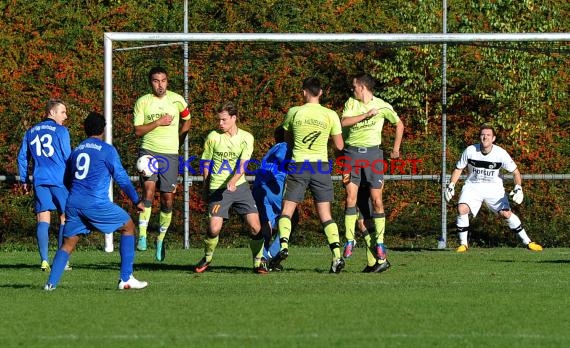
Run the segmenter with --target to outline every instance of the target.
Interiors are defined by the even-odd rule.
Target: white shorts
[[[475,184],[471,183],[467,183],[462,187],[461,195],[459,199],[459,204],[463,203],[468,205],[474,217],[476,216],[483,202],[486,204],[489,209],[496,213],[502,210],[510,210],[508,198],[502,185],[483,183],[479,183]]]

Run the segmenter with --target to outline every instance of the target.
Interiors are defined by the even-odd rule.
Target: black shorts
[[[150,155],[155,158],[156,168],[152,168],[154,173],[149,177],[141,177],[142,182],[151,181],[157,182],[157,189],[161,192],[174,192],[176,188],[177,184],[179,168],[179,158],[178,154],[164,154],[151,151],[144,149],[140,149],[139,153],[139,157],[145,155]]]
[[[377,146],[365,148],[359,147],[347,146],[344,151],[345,161],[343,162],[351,168],[350,177],[350,181],[358,186],[368,184],[370,188],[378,189],[382,187],[383,183],[383,176],[386,169],[385,167],[386,163],[383,158],[383,151]]]
[[[334,193],[332,179],[330,172],[330,166],[328,162],[311,162],[309,166],[297,166],[297,168],[302,168],[305,170],[295,170],[294,173],[288,172],[285,188],[284,198],[282,199],[298,203],[303,201],[307,187],[309,187],[316,203],[331,202],[334,200]]]
[[[244,183],[237,186],[235,192],[228,191],[225,187],[215,190],[210,191],[210,196],[208,208],[209,216],[212,217],[221,217],[225,219],[229,219],[229,210],[233,207],[238,214],[243,215],[254,213],[258,213],[257,207],[254,200],[250,187],[248,183]]]

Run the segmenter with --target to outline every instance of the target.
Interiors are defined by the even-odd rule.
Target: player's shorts
[[[276,192],[266,185],[253,186],[252,190],[252,194],[256,204],[259,214],[260,222],[264,223],[268,221],[273,229],[276,225],[277,220],[281,213],[282,197],[282,192],[278,184],[276,184]]]
[[[67,189],[65,187],[57,186],[39,185],[34,187],[35,205],[35,214],[42,212],[47,211],[57,210],[61,215],[65,210],[65,205],[67,198],[69,194]]]
[[[496,213],[502,210],[510,210],[510,205],[503,186],[495,184],[479,183],[475,184],[466,182],[463,187],[461,193],[458,203],[468,205],[474,217],[476,216],[483,202],[484,202],[490,210]]]
[[[106,234],[114,232],[126,224],[131,218],[127,212],[115,203],[110,202],[87,208],[82,208],[66,207],[66,221],[63,234],[64,237],[69,237],[81,234],[88,234],[95,229]]]
[[[233,207],[237,214],[244,215],[254,213],[258,214],[258,210],[248,183],[244,183],[237,186],[235,192],[228,191],[225,187],[217,190],[210,191],[210,196],[208,208],[209,216],[212,217],[221,217],[224,219],[229,219],[229,210]]]
[[[306,190],[308,186],[316,203],[331,202],[334,200],[334,193],[332,180],[330,172],[330,166],[328,162],[310,162],[310,168],[302,169],[308,166],[301,166],[297,165],[297,170],[288,174],[286,181],[285,190],[283,199],[294,202],[299,203],[304,200]]]
[[[382,188],[384,172],[386,171],[384,158],[383,157],[383,151],[378,146],[368,147],[361,147],[347,146],[344,151],[345,161],[343,162],[351,168],[350,181],[358,186],[362,184],[366,183],[371,187],[377,189]]]
[[[146,149],[140,149],[139,153],[139,157],[145,155],[152,155],[156,160],[155,168],[150,168],[153,169],[154,174],[147,178],[141,177],[142,182],[149,181],[157,182],[157,189],[161,192],[174,192],[176,188],[179,170],[179,158],[178,154],[166,154],[154,152]]]

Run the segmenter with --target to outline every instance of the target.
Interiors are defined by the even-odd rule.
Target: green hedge
[[[407,159],[421,159],[420,174],[438,174],[441,170],[441,45],[356,44],[264,43],[190,43],[189,102],[194,116],[189,143],[191,155],[201,155],[203,138],[214,126],[213,106],[226,99],[235,100],[240,110],[240,125],[255,134],[256,141],[255,157],[259,159],[272,143],[272,129],[280,123],[288,108],[300,102],[300,80],[309,75],[318,75],[326,85],[323,103],[339,112],[349,95],[349,76],[361,70],[371,72],[379,82],[378,95],[392,103],[407,126],[402,152]],[[183,2],[118,0],[76,2],[39,0],[33,2],[13,1],[0,4],[3,19],[0,24],[0,64],[4,78],[0,98],[0,175],[16,176],[16,155],[24,130],[42,118],[42,108],[48,97],[61,97],[69,103],[69,126],[74,146],[83,138],[81,120],[90,110],[103,110],[103,32],[181,32],[183,28]],[[500,134],[498,142],[511,153],[523,173],[570,173],[570,116],[568,44],[496,44],[480,43],[469,45],[448,45],[447,168],[452,168],[464,147],[477,141],[477,127],[484,122],[495,124]],[[372,4],[368,1],[252,1],[230,2],[198,0],[189,2],[189,32],[225,32],[404,33],[441,32],[441,1],[384,1]],[[565,32],[570,26],[570,6],[566,1],[460,0],[448,4],[448,32]],[[131,111],[137,97],[149,91],[145,76],[151,66],[162,64],[171,72],[171,89],[183,93],[183,49],[175,46],[114,53],[114,91],[113,110],[115,143],[129,172],[134,174],[138,141],[133,132]],[[388,182],[385,205],[389,221],[388,233],[396,244],[432,245],[440,229],[439,183],[431,182]],[[528,181],[524,183],[526,200],[520,212],[530,235],[550,246],[568,246],[568,190],[566,182]],[[2,184],[0,240],[9,243],[33,239],[35,222],[31,209],[31,198],[12,191],[11,182]],[[501,245],[517,242],[494,218],[483,213],[473,224],[472,240],[479,245]],[[298,242],[312,244],[323,240],[309,200],[303,206],[300,230]],[[191,188],[192,244],[200,244],[205,222],[198,183]],[[239,217],[227,226],[225,243],[241,243]],[[182,223],[180,194],[172,233],[181,239]],[[335,217],[342,223],[342,188],[338,185]],[[394,127],[387,126],[383,138],[388,147],[392,143]],[[453,231],[454,214],[450,205],[448,231]],[[151,43],[117,43],[115,47],[132,47]]]

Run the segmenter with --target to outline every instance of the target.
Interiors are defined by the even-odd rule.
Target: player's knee
[[[210,227],[206,233],[207,237],[212,239],[218,237],[219,233],[220,233],[220,229],[216,229],[215,227]]]
[[[469,214],[470,210],[469,206],[467,204],[461,203],[458,206],[458,213],[461,215],[465,215]]]
[[[502,210],[498,212],[499,216],[500,216],[505,219],[508,219],[513,215],[511,210]]]

